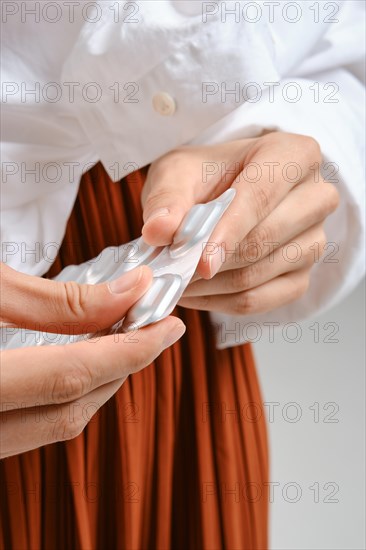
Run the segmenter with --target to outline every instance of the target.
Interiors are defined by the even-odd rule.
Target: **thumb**
[[[64,282],[54,281],[28,275],[15,271],[5,264],[1,264],[1,300],[0,319],[2,323],[33,330],[64,334],[79,334],[85,332],[97,332],[111,326],[123,318],[130,307],[144,294],[151,284],[152,274],[150,268],[143,266],[137,268],[108,283],[94,285],[80,284],[73,281]]]
[[[145,186],[143,194],[144,209],[143,213],[144,225],[142,229],[142,235],[146,243],[153,246],[165,246],[172,242],[174,234],[178,228],[182,220],[188,211],[195,203],[195,192],[194,185],[189,184],[190,179],[185,180],[180,173],[172,177],[172,171],[162,174],[159,169],[159,175],[153,170],[149,174]]]
[[[249,145],[254,140],[238,140],[221,144],[206,146],[182,147],[165,155],[151,164],[141,196],[144,207],[143,215],[144,223],[142,234],[147,244],[155,246],[169,245],[184,216],[193,205],[199,202],[206,202],[220,195],[223,191],[231,186],[237,175]]]

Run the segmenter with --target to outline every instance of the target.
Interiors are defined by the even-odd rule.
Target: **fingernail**
[[[148,217],[145,222],[145,224],[150,221],[156,218],[166,216],[170,214],[170,210],[169,209],[164,207],[165,208],[160,208],[152,212]]]
[[[222,260],[221,256],[222,252],[222,248],[220,247],[219,246],[219,250],[214,254],[210,256],[210,261],[209,259],[210,267],[210,277],[213,278],[217,273],[222,265]]]
[[[144,270],[140,267],[124,274],[118,278],[108,283],[109,288],[112,293],[117,294],[123,293],[136,287],[140,281]]]
[[[177,340],[179,340],[186,330],[186,326],[180,321],[169,331],[169,333],[164,337],[163,344],[164,349],[169,347],[174,344]]]

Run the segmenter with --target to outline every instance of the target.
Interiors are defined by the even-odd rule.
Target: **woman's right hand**
[[[0,371],[1,392],[0,427],[0,458],[24,452],[51,443],[74,438],[81,433],[92,416],[120,387],[129,375],[137,372],[148,365],[164,350],[180,338],[185,330],[184,324],[176,317],[169,317],[135,333],[110,335],[71,344],[21,348],[2,352]],[[94,285],[80,285],[74,282],[58,282],[22,274],[3,264],[1,268],[1,289],[2,299],[0,317],[1,322],[6,325],[48,332],[80,334],[87,332],[92,324],[102,330],[110,327],[124,317],[129,308],[145,293],[151,283],[152,275],[150,268],[140,267],[109,283]]]

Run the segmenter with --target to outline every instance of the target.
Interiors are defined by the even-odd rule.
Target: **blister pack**
[[[152,284],[146,292],[130,309],[125,317],[111,328],[111,333],[132,331],[158,321],[168,316],[173,310],[193,276],[204,248],[217,224],[235,196],[235,190],[231,187],[216,199],[205,204],[194,205],[187,213],[175,234],[172,245],[161,247],[148,246],[141,237],[119,247],[109,247],[103,250],[98,257],[79,265],[69,265],[54,278],[59,281],[75,281],[79,283],[94,284],[110,281],[141,265],[148,265],[153,273]],[[50,343],[65,344],[85,338],[85,335],[59,335],[59,339],[48,333],[27,334],[27,338],[22,337],[21,331],[17,331],[6,342],[5,348],[11,348],[34,345],[45,345]]]

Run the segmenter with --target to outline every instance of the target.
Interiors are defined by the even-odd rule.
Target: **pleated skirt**
[[[268,460],[265,422],[261,396],[250,344],[217,351],[208,313],[177,308],[174,313],[182,318],[188,330],[181,340],[160,355],[155,362],[140,372],[129,377],[118,392],[97,412],[81,435],[70,441],[54,444],[0,461],[1,515],[0,548],[6,550],[101,550],[107,549],[136,550],[247,550],[267,548],[268,484]],[[99,163],[83,176],[79,192],[58,257],[49,274],[53,276],[67,265],[82,262],[96,256],[104,247],[119,245],[141,235],[142,222],[140,195],[147,169],[136,172],[114,184]]]

